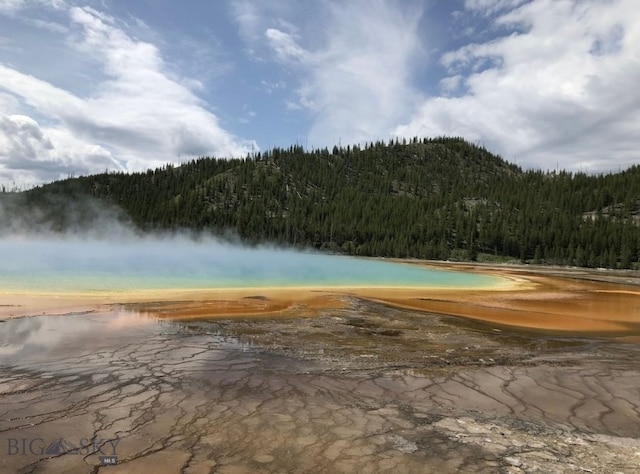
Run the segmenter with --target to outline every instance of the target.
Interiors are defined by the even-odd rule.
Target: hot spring
[[[184,237],[124,238],[117,241],[85,238],[54,238],[50,237],[13,237],[0,240],[0,292],[59,293],[82,293],[172,289],[324,287],[447,288],[491,288],[505,283],[505,279],[493,276],[429,268],[422,266],[376,260],[279,249],[270,247],[248,248],[211,239],[192,239]]]

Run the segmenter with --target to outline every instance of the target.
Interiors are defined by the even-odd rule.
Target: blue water
[[[0,240],[0,291],[70,292],[133,291],[139,290],[271,287],[306,287],[321,286],[344,287],[387,287],[478,288],[498,285],[504,281],[497,277],[435,269],[420,266],[387,262],[383,260],[362,259],[263,247],[247,248],[209,240],[194,241],[187,238],[172,237],[168,238],[130,238],[117,241],[90,239],[15,238]]]

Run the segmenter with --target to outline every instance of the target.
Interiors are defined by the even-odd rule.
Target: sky
[[[233,157],[296,144],[311,149],[407,137],[461,136],[526,169],[615,172],[640,162],[640,11],[635,0],[233,0],[0,0],[0,185],[22,188],[66,177],[113,171],[140,171],[203,156]]]

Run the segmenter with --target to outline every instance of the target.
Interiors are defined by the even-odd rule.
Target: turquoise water
[[[504,282],[502,278],[461,272],[448,271],[405,264],[262,247],[250,248],[231,245],[212,240],[195,241],[185,238],[130,238],[119,241],[76,239],[59,240],[40,238],[0,240],[0,291],[73,292],[128,291],[161,289],[200,289],[213,288],[347,286],[372,287],[418,287],[447,288],[490,287]]]

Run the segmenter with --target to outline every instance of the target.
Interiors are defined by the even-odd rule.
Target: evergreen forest
[[[637,165],[621,172],[593,175],[563,171],[524,170],[481,147],[459,138],[440,137],[428,139],[399,140],[308,151],[299,145],[262,152],[241,159],[201,158],[176,166],[170,165],[140,173],[111,172],[62,180],[20,192],[2,190],[0,215],[5,222],[28,208],[40,223],[60,232],[74,225],[89,225],[96,206],[82,206],[85,202],[120,208],[123,218],[143,232],[189,229],[238,238],[249,244],[272,243],[353,255],[448,260],[517,261],[530,263],[612,268],[637,268],[640,257],[640,169]]]

